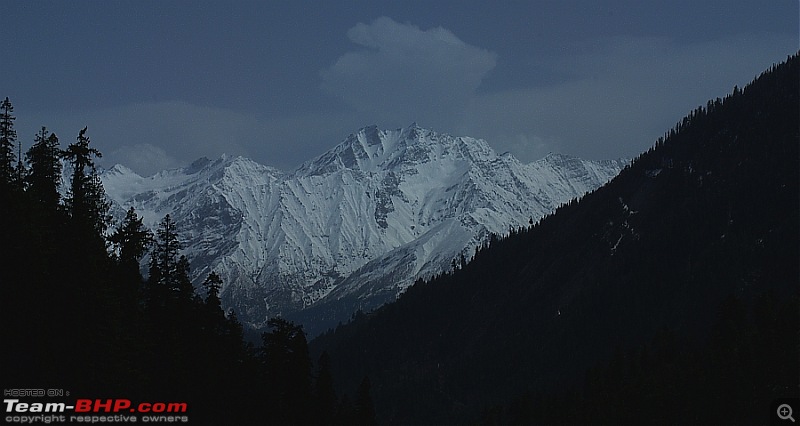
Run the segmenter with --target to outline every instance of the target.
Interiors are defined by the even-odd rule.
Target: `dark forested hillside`
[[[412,286],[400,299],[312,341],[312,350],[328,350],[336,377],[370,378],[378,419],[388,423],[457,423],[482,421],[488,423],[766,423],[771,399],[798,395],[799,254],[798,89],[800,62],[796,56],[764,73],[751,84],[692,112],[606,186],[566,206],[529,228],[519,230],[476,251],[474,259],[439,278]]]
[[[6,405],[6,422],[25,423],[121,422],[113,416],[123,413],[128,421],[141,414],[168,414],[171,422],[199,424],[373,424],[375,415],[370,404],[353,404],[337,397],[332,387],[334,378],[324,361],[314,370],[302,327],[281,319],[272,319],[257,348],[243,340],[243,330],[233,311],[223,312],[219,297],[222,280],[215,272],[209,274],[202,288],[194,289],[189,278],[189,260],[181,254],[182,242],[175,222],[168,214],[153,233],[145,227],[133,207],[121,223],[113,224],[108,213],[109,207],[93,161],[102,154],[92,147],[85,127],[75,141],[62,150],[58,137],[43,127],[35,136],[33,145],[23,157],[14,127],[15,115],[8,97],[0,105],[0,256],[3,260],[0,278],[3,288],[0,310],[0,342],[4,350],[0,378],[5,396],[12,397]],[[112,408],[111,398],[146,405],[145,411]],[[92,412],[78,411],[78,400],[101,402]],[[42,401],[61,404],[61,412],[43,412]],[[140,262],[149,253],[148,278],[140,276]],[[360,388],[360,401],[369,401],[369,389]],[[169,402],[180,411],[160,412]],[[61,184],[62,175],[69,176],[66,185]]]

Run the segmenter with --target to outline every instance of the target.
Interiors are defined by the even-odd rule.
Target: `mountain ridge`
[[[448,269],[453,259],[469,253],[492,233],[501,233],[540,217],[565,202],[606,182],[627,163],[623,160],[593,162],[556,154],[525,165],[509,154],[497,155],[484,140],[438,133],[413,124],[403,129],[381,130],[374,126],[364,127],[324,153],[287,173],[242,157],[200,158],[187,167],[163,171],[144,178],[121,166],[109,169],[101,177],[118,215],[132,205],[151,227],[168,212],[176,219],[192,264],[196,284],[213,269],[223,276],[222,301],[253,327],[263,326],[269,317],[297,314],[334,294],[331,304],[343,298],[355,299],[316,319],[311,312],[299,316],[304,323],[324,323],[324,328],[350,316],[347,310],[372,309],[394,298],[416,279],[429,277]],[[385,268],[404,265],[403,273]]]

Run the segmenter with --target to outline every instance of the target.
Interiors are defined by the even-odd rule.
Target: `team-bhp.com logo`
[[[127,423],[131,422],[184,423],[188,422],[187,410],[189,405],[185,402],[141,402],[135,403],[128,399],[78,399],[71,403],[60,401],[38,402],[23,401],[19,398],[7,397],[3,399],[6,415],[4,420],[8,423],[30,424],[69,423]],[[29,392],[26,396],[32,396]]]

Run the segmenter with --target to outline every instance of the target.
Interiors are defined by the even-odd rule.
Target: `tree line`
[[[143,401],[168,400],[188,402],[191,421],[202,424],[375,424],[368,379],[364,378],[352,398],[336,395],[327,353],[312,364],[303,327],[279,318],[271,319],[258,347],[244,340],[242,326],[233,310],[225,312],[220,301],[221,277],[212,271],[197,292],[190,278],[189,259],[183,254],[178,225],[169,214],[163,218],[154,232],[148,229],[133,207],[119,224],[112,223],[110,208],[95,162],[103,154],[91,145],[87,127],[79,131],[75,141],[62,150],[58,136],[43,126],[34,137],[33,145],[23,154],[14,126],[14,107],[7,97],[0,106],[0,256],[5,259],[2,277],[5,292],[2,302],[3,344],[7,355],[2,374],[4,388],[61,388],[78,398],[124,398]],[[148,260],[146,278],[139,272],[142,261]]]

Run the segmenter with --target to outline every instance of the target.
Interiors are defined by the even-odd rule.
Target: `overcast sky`
[[[57,1],[3,0],[0,15],[0,97],[8,96],[15,106],[16,126],[24,150],[32,144],[34,133],[43,125],[57,133],[65,147],[85,125],[93,144],[105,154],[100,165],[123,163],[143,175],[189,163],[200,156],[243,155],[287,171],[336,145],[349,134],[372,123],[389,130],[415,123],[438,131],[483,138],[500,153],[508,151],[527,163],[554,151],[592,159],[631,157],[644,150],[692,109],[749,82],[764,69],[798,51],[798,0],[544,1],[260,1]]]

